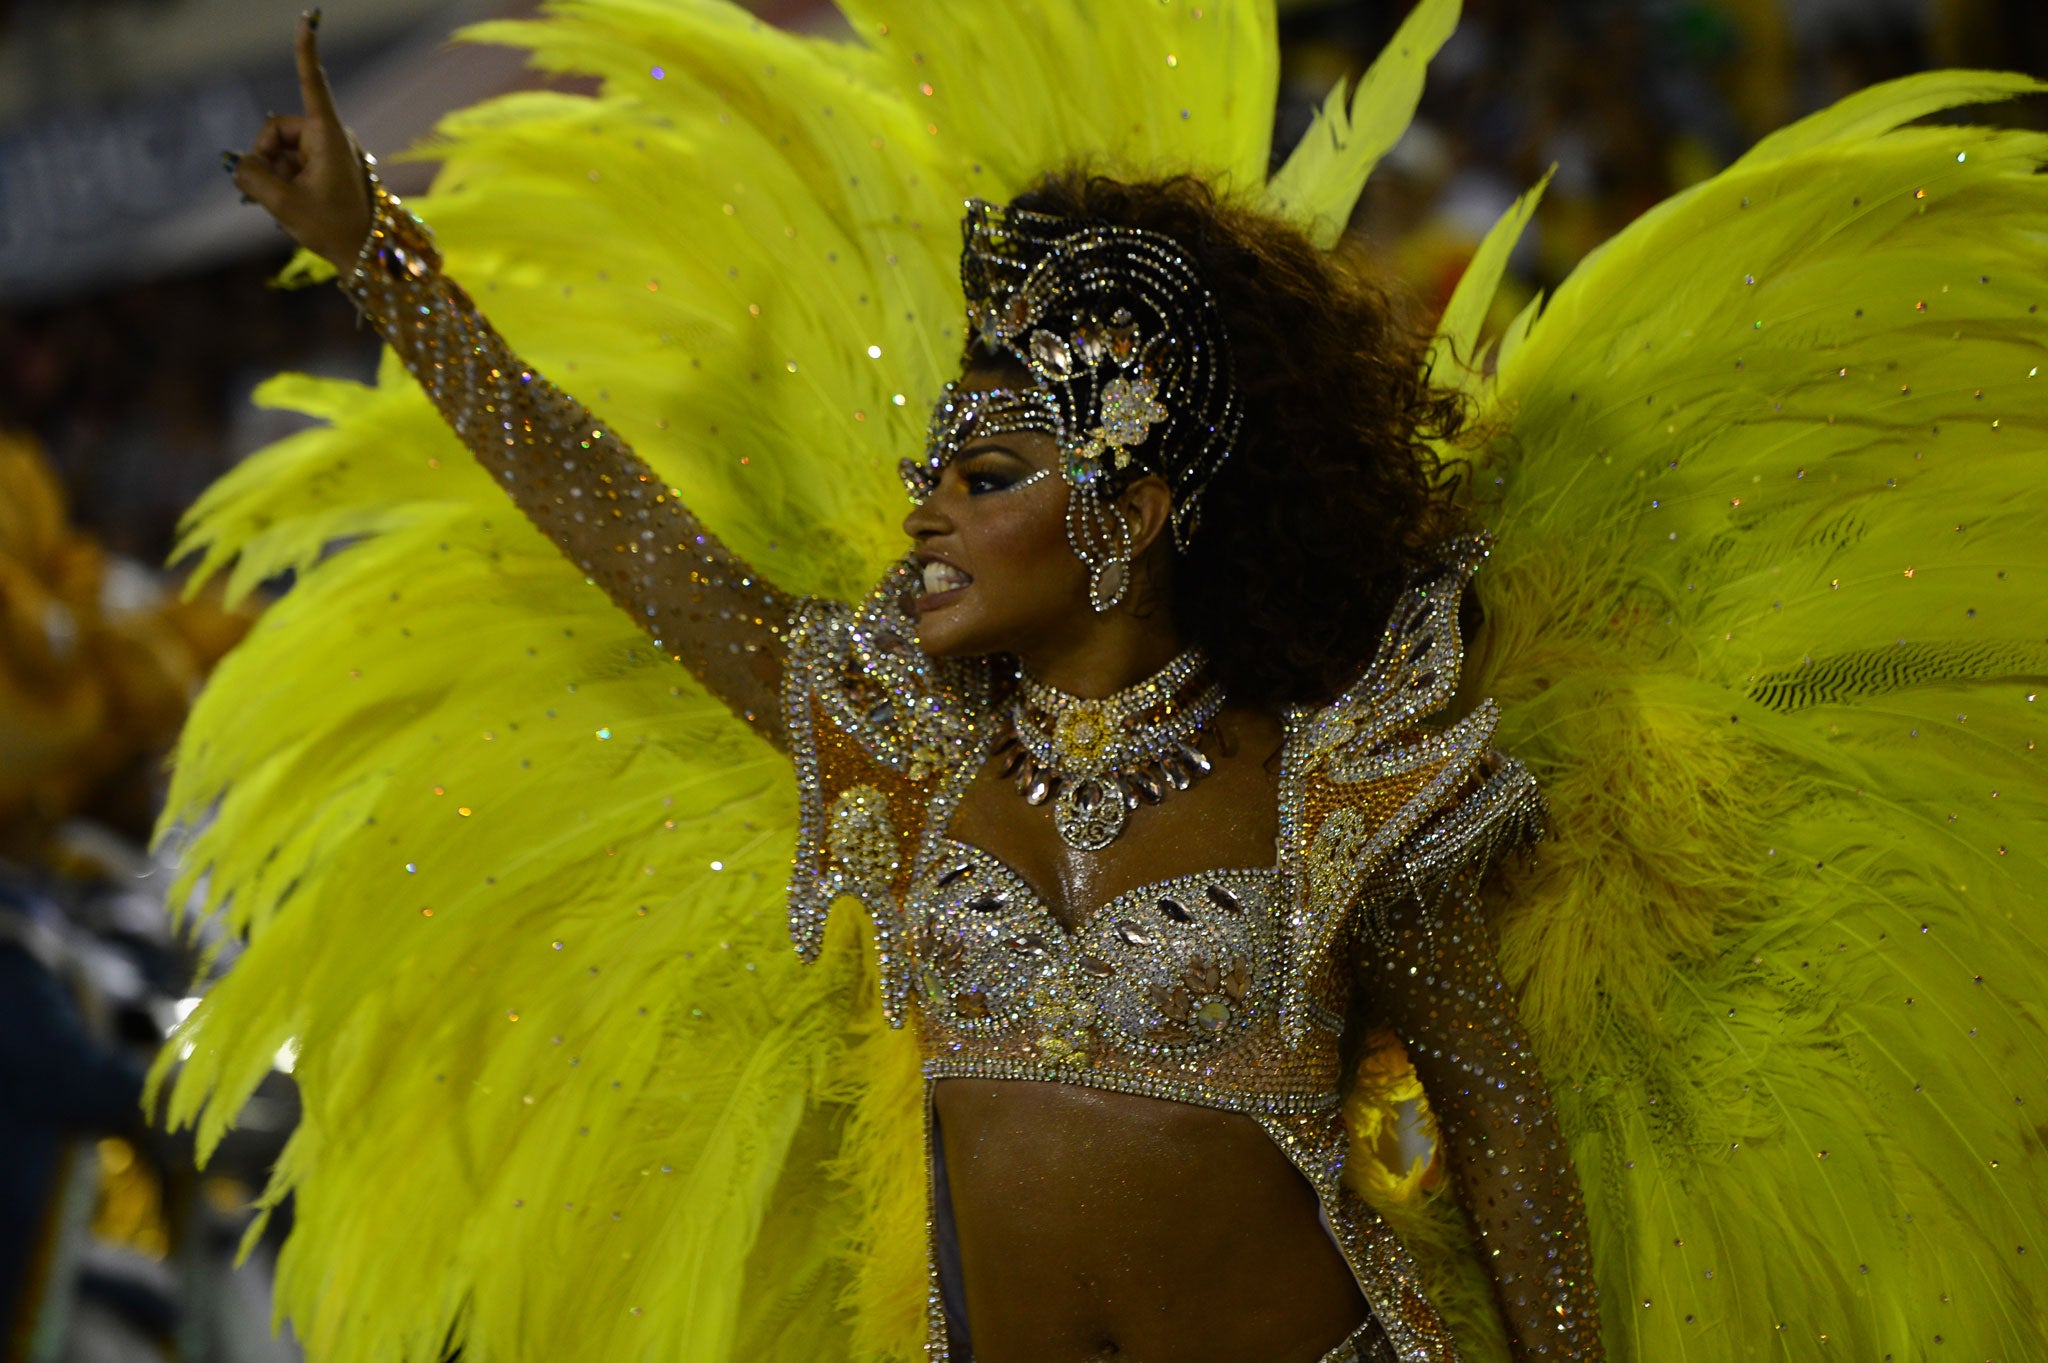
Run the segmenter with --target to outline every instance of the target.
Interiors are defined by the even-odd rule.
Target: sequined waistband
[[[953,1057],[926,1057],[922,1069],[926,1079],[961,1078],[999,1079],[1064,1084],[1113,1091],[1216,1109],[1258,1115],[1308,1114],[1334,1112],[1341,1106],[1341,1095],[1334,1090],[1281,1092],[1193,1082],[1164,1076],[1097,1067],[1035,1065],[1015,1061]]]

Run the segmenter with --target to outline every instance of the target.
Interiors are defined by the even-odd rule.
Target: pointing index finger
[[[319,10],[311,10],[301,15],[295,37],[295,52],[297,71],[305,113],[310,119],[337,126],[340,121],[329,82],[319,60],[316,33]]]

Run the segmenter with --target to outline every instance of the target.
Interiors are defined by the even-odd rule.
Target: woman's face
[[[995,653],[1032,654],[1057,643],[1088,622],[1087,571],[1067,543],[1064,523],[1069,489],[1058,471],[1059,451],[1051,436],[1033,430],[975,436],[943,471],[934,492],[903,521],[914,544],[912,558],[923,570],[924,591],[913,601],[921,649],[934,656],[971,656]],[[975,370],[961,384],[970,390],[998,387],[1013,375]]]

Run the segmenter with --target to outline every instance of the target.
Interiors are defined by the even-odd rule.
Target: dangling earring
[[[1129,554],[1130,535],[1126,529],[1121,534],[1123,548],[1090,573],[1090,603],[1096,613],[1106,613],[1122,603],[1128,592],[1132,577],[1132,566]]]
[[[1133,539],[1131,528],[1120,508],[1096,495],[1092,489],[1075,488],[1070,495],[1065,526],[1071,548],[1089,571],[1089,602],[1095,613],[1106,613],[1122,603],[1131,587]]]

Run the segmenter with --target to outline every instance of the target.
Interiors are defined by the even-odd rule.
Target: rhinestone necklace
[[[998,751],[1007,755],[1002,771],[1034,807],[1052,799],[1055,826],[1069,847],[1090,852],[1107,848],[1122,832],[1129,812],[1142,802],[1158,804],[1170,790],[1185,790],[1213,768],[1199,746],[1200,735],[1223,707],[1224,689],[1209,676],[1206,655],[1191,648],[1145,681],[1098,701],[1077,697],[1044,685],[1021,671],[1011,713],[1013,732]]]

